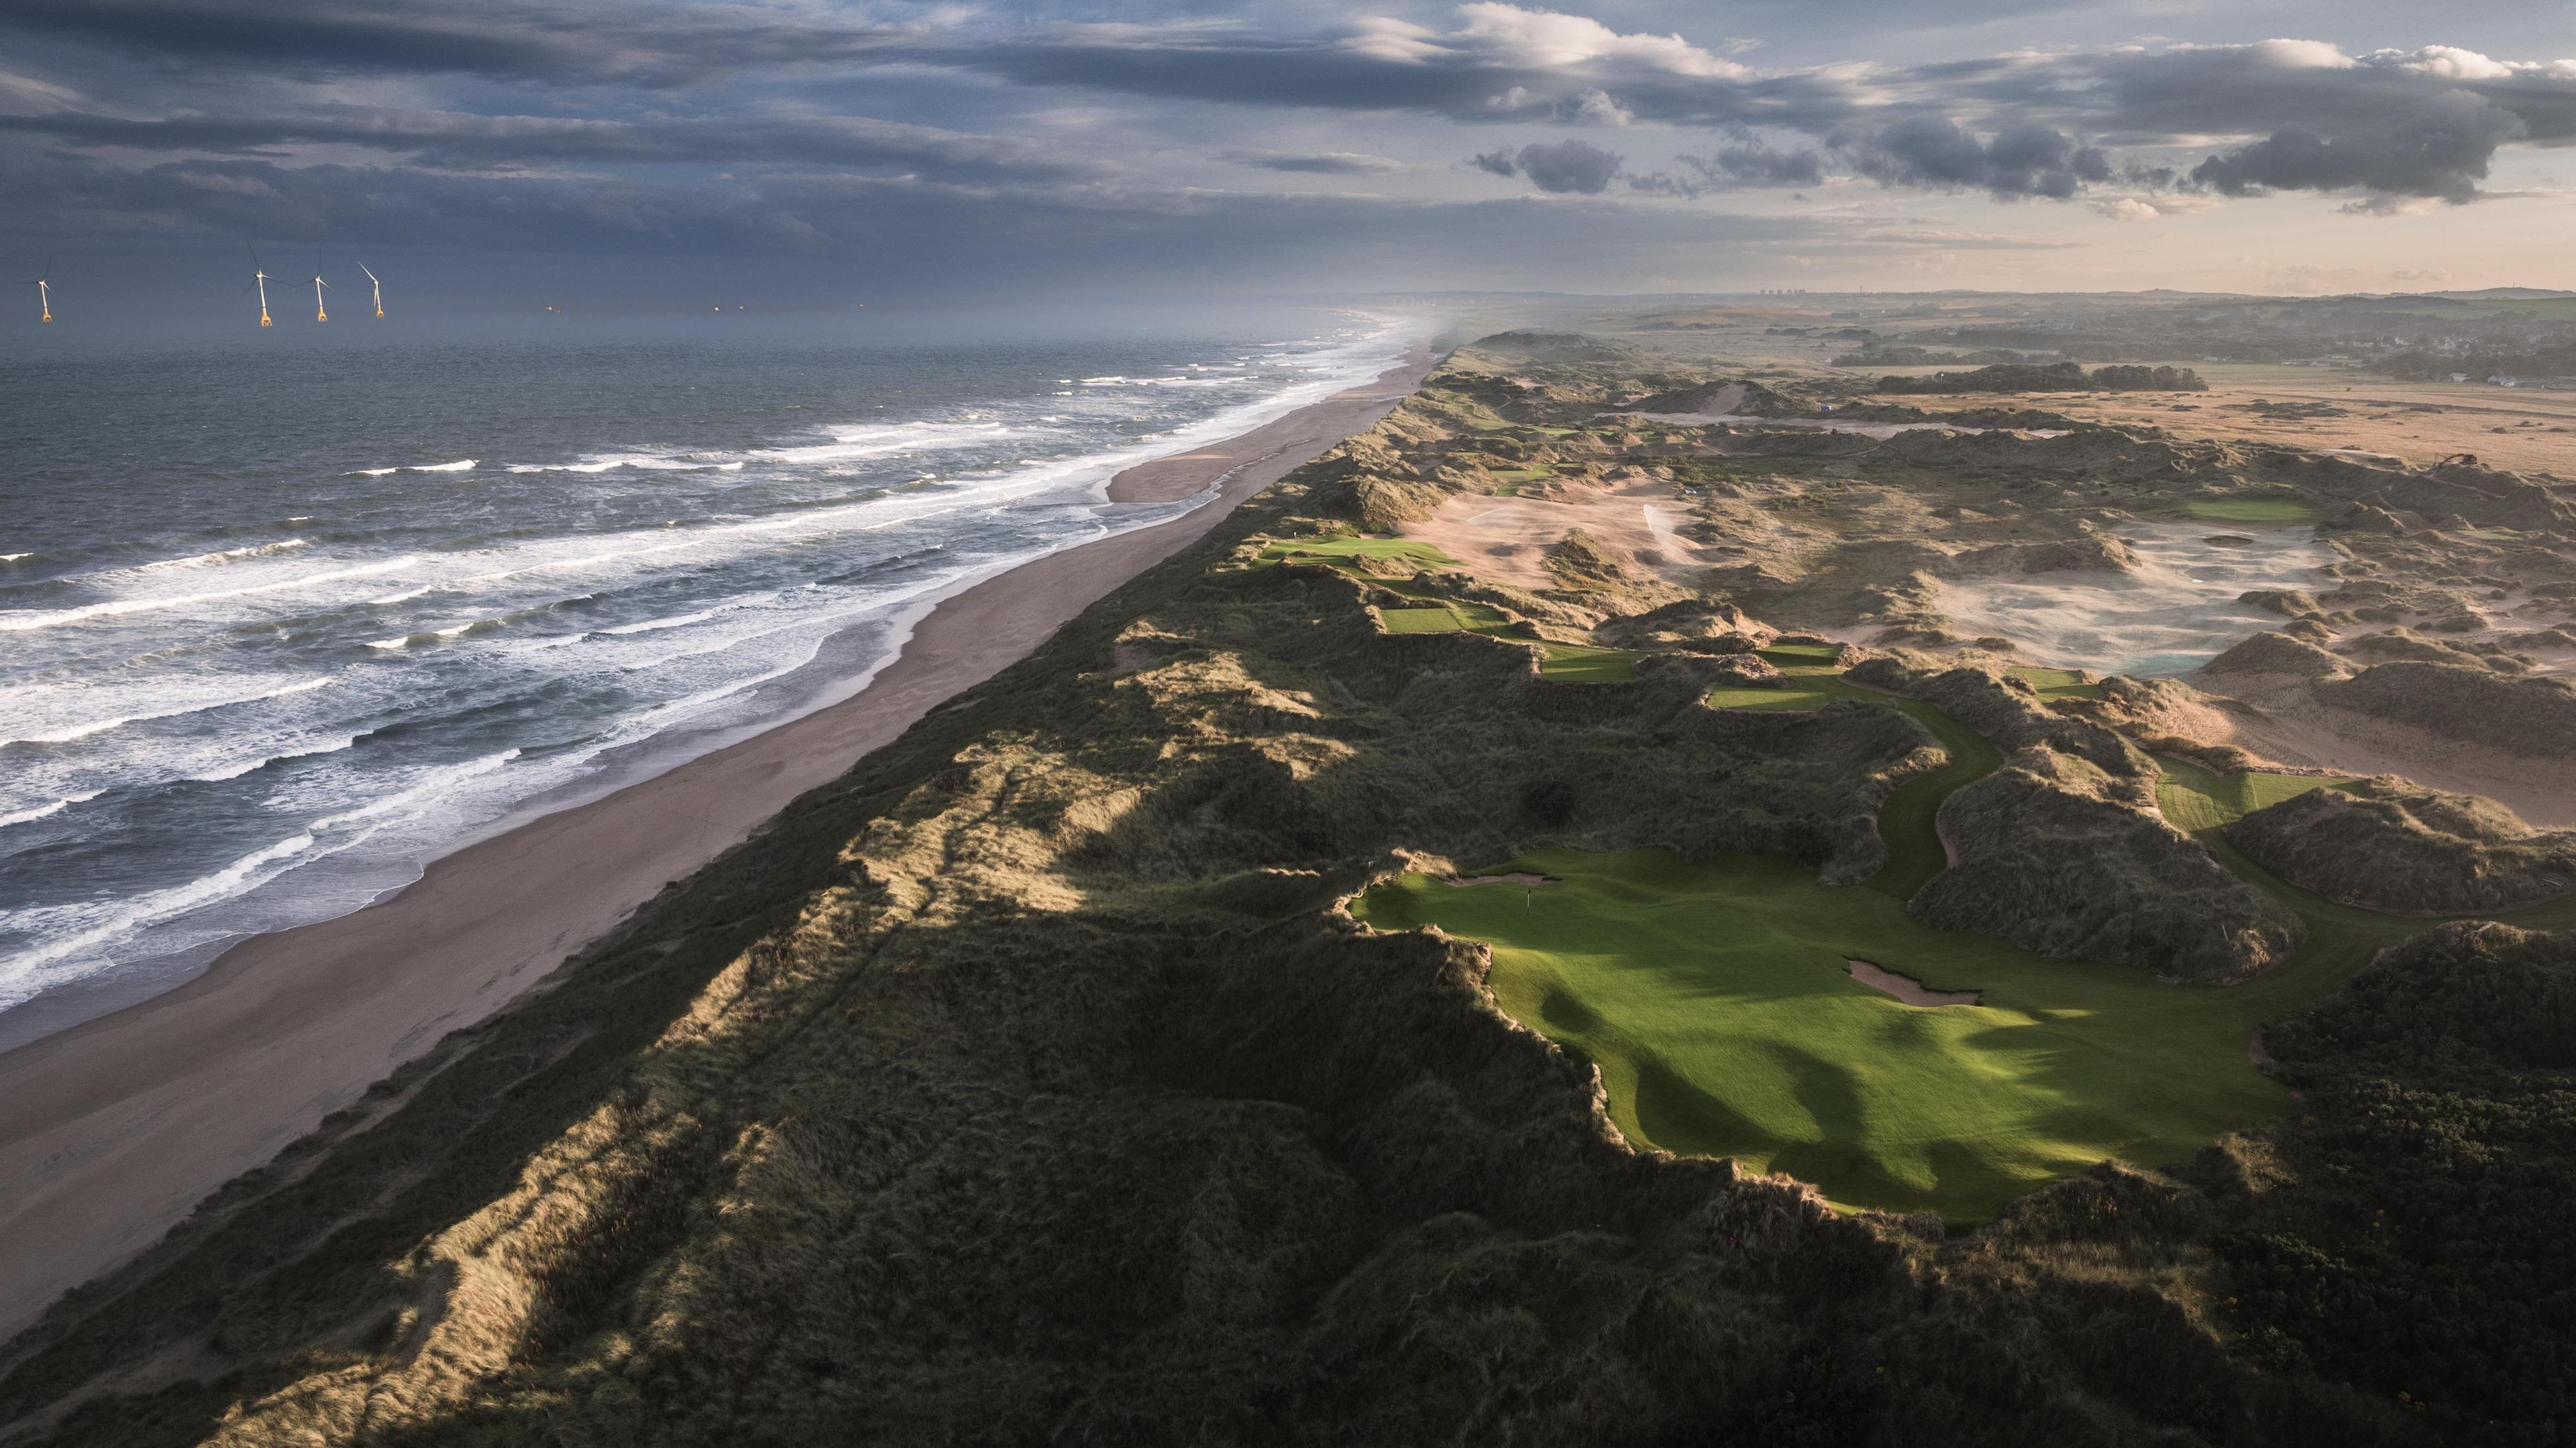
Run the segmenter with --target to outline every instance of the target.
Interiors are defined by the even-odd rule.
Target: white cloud
[[[1524,8],[1496,0],[1477,0],[1459,7],[1466,24],[1454,35],[1498,57],[1537,69],[1563,69],[1601,60],[1622,61],[1677,75],[1707,77],[1742,77],[1749,69],[1690,43],[1678,35],[1624,34],[1587,16]]]
[[[1356,21],[1357,32],[1343,41],[1344,48],[1378,59],[1401,63],[1418,64],[1442,54],[1444,49],[1431,30],[1416,24],[1391,17],[1363,17]]]
[[[2361,63],[2344,53],[2335,45],[2320,41],[2289,39],[2271,39],[2244,48],[2260,62],[2278,69],[2350,69]]]
[[[2162,213],[2156,205],[2135,197],[2117,197],[2094,202],[2094,209],[2108,219],[2125,222],[2143,222],[2158,219]]]

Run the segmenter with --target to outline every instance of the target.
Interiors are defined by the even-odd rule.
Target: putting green
[[[2066,699],[2101,700],[2107,696],[2099,684],[2085,682],[2083,675],[2076,671],[2033,666],[2016,666],[2007,669],[2008,675],[2030,682],[2042,702]]]
[[[1491,868],[1552,876],[1545,886],[1453,886],[1418,874],[1383,883],[1352,903],[1354,914],[1385,930],[1434,926],[1493,946],[1492,990],[1504,1011],[1601,1066],[1613,1119],[1633,1142],[1686,1154],[1727,1156],[1815,1183],[1839,1206],[1935,1211],[1955,1223],[1983,1221],[2019,1193],[2108,1157],[2161,1166],[2284,1110],[2288,1094],[2254,1067],[2248,1044],[2259,1025],[2335,988],[2379,951],[2435,924],[2337,904],[2283,881],[2238,853],[2218,829],[2247,811],[2336,781],[2263,773],[2224,776],[2172,759],[2159,792],[2166,813],[2228,867],[2302,917],[2307,937],[2291,958],[2238,986],[2168,987],[2135,968],[2049,960],[1990,937],[1932,929],[1904,914],[1901,903],[1944,865],[1933,819],[1946,795],[1999,763],[1993,745],[1931,705],[1862,688],[1838,676],[1817,649],[1765,650],[1790,678],[1786,688],[1718,690],[1709,701],[1720,707],[1812,710],[1843,699],[1901,710],[1927,725],[1952,758],[1898,789],[1881,812],[1890,863],[1864,886],[1827,887],[1790,862],[1747,855],[1688,862],[1664,853],[1534,852]],[[1942,991],[1980,991],[1976,1005],[1910,1006],[1848,977],[1847,961],[1863,960]],[[2495,918],[2539,929],[2576,929],[2576,897]]]
[[[2191,501],[2184,504],[2184,511],[2191,517],[2208,521],[2254,524],[2294,524],[2315,522],[2323,517],[2322,511],[2310,503],[2293,499],[2220,499]]]

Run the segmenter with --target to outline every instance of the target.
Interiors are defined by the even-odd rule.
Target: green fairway
[[[1836,1203],[1983,1221],[2014,1195],[2108,1156],[2164,1164],[2284,1108],[2288,1094],[2256,1071],[2246,1052],[2250,1031],[2286,1004],[2280,988],[2198,991],[2164,987],[2136,969],[2052,961],[1983,937],[1930,929],[1879,890],[1818,885],[1810,872],[1782,860],[1737,855],[1694,864],[1659,852],[1592,855],[1542,851],[1504,867],[1554,877],[1545,887],[1457,886],[1414,875],[1370,891],[1354,911],[1382,930],[1433,925],[1495,946],[1491,986],[1505,1011],[1600,1064],[1618,1126],[1637,1143],[1687,1154],[1729,1156],[1819,1184]],[[1859,958],[1941,988],[1983,991],[1979,1005],[1914,1008],[1850,979],[1846,961]]]
[[[2316,522],[2324,516],[2317,507],[2300,500],[2277,499],[2238,499],[2194,500],[2183,505],[2188,516],[2208,521],[2254,524],[2295,524]]]
[[[2381,950],[2433,925],[2337,904],[2285,882],[2238,853],[2218,829],[2248,811],[2342,781],[2272,773],[2220,775],[2178,759],[2163,760],[2162,809],[2230,869],[2302,916],[2307,938],[2291,958],[2234,987],[2171,987],[2134,968],[2050,960],[1986,936],[1932,929],[1906,915],[1901,904],[1945,865],[1933,820],[1943,799],[2000,764],[1992,744],[1933,706],[1850,684],[1815,645],[1763,651],[1790,676],[1787,688],[1716,690],[1713,707],[1810,710],[1845,700],[1900,710],[1926,725],[1951,758],[1899,788],[1881,810],[1889,863],[1862,886],[1826,886],[1786,860],[1736,855],[1692,863],[1664,853],[1533,852],[1489,871],[1547,874],[1548,885],[1458,887],[1419,874],[1384,883],[1352,903],[1355,914],[1384,930],[1437,927],[1494,946],[1491,985],[1503,1010],[1600,1065],[1615,1122],[1635,1142],[1680,1153],[1729,1156],[1816,1183],[1841,1206],[1935,1211],[1954,1222],[1984,1221],[2016,1194],[2107,1157],[2160,1166],[2285,1109],[2288,1094],[2254,1068],[2247,1045],[2258,1026],[2332,990]],[[1862,960],[1942,990],[1982,992],[1977,1004],[1913,1007],[1849,978],[1846,962]],[[2576,929],[2576,897],[2498,918],[2532,929]]]
[[[1432,543],[1406,538],[1343,537],[1274,542],[1265,547],[1260,557],[1265,562],[1296,560],[1345,566],[1355,559],[1398,560],[1423,568],[1465,566]]]
[[[1379,615],[1388,633],[1425,633],[1459,631],[1465,626],[1457,613],[1447,608],[1406,608],[1402,609],[1382,609]]]
[[[1777,710],[1815,710],[1842,699],[1903,712],[1925,726],[1949,756],[1946,763],[1899,786],[1881,808],[1880,833],[1889,850],[1887,864],[1867,882],[1868,887],[1902,902],[1945,867],[1946,857],[1933,823],[1939,807],[1951,792],[2000,766],[2001,754],[1983,737],[1928,703],[1857,686],[1843,679],[1831,665],[1836,646],[1789,645],[1760,651],[1790,678],[1785,688],[1718,688],[1705,697],[1710,707]]]
[[[2005,671],[2011,676],[2022,679],[2031,684],[2043,702],[2067,699],[2100,700],[2107,696],[2100,684],[2086,683],[2081,672],[2034,666],[2014,666]]]
[[[2158,790],[2159,805],[2169,822],[2193,835],[2229,824],[2249,813],[2324,787],[2348,791],[2359,787],[2359,781],[2254,771],[2222,775],[2185,760],[2166,756],[2156,756],[2163,773]]]

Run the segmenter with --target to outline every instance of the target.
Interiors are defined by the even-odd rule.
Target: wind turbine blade
[[[361,264],[361,271],[366,274],[371,282],[380,284],[380,279],[375,276],[370,269]]]

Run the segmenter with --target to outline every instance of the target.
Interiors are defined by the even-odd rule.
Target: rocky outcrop
[[[2344,903],[2400,914],[2449,914],[2511,909],[2576,890],[2576,831],[2536,831],[2501,804],[2481,797],[2437,792],[2390,780],[2372,780],[2349,790],[2320,789],[2247,815],[2224,829],[2237,848],[2288,881]]]

